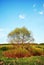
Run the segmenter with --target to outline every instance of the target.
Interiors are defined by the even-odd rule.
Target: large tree
[[[30,31],[24,27],[20,28],[17,28],[8,34],[8,38],[11,43],[23,43],[30,42],[34,41],[34,38],[32,36]]]

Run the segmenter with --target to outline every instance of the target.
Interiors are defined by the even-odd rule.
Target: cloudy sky
[[[33,35],[34,39],[35,37],[35,42],[41,43],[39,42],[44,42],[44,0],[0,0],[0,43],[8,42],[7,41],[7,36],[9,32],[10,32],[14,29],[18,27],[23,27],[24,26],[28,29],[32,31]]]

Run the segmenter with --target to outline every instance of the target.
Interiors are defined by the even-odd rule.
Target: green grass
[[[11,65],[44,65],[44,56],[31,56],[33,57],[21,58],[15,58],[17,59],[13,58],[8,58],[4,57],[0,58],[0,60],[2,60],[5,64],[6,65],[10,64]]]

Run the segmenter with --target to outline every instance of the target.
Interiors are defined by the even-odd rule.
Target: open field
[[[2,65],[44,65],[44,56],[32,56],[32,57],[20,58],[10,58],[4,57],[0,58],[0,65],[2,62]]]
[[[44,65],[44,45],[34,44],[3,44],[1,45],[0,43],[0,64],[1,62],[5,65]]]
[[[5,45],[0,45],[0,52],[1,56],[10,57],[14,58],[18,57],[19,58],[24,57],[37,56],[44,55],[44,45],[34,44],[3,44]]]

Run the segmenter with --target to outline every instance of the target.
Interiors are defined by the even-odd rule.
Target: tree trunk
[[[24,34],[22,37],[22,45],[24,42]]]

